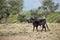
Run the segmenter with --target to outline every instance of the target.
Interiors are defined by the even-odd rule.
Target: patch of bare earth
[[[38,33],[35,29],[34,33],[32,30],[33,27],[32,24],[25,23],[21,23],[19,24],[7,24],[9,25],[4,24],[0,24],[0,40],[60,40],[60,24],[58,23],[48,23],[48,25],[50,29],[50,31],[47,30],[47,32],[43,32],[45,31],[41,32],[41,28],[43,28],[39,26],[38,30],[39,29]]]

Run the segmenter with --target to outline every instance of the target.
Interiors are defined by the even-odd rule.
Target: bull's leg
[[[36,26],[36,29],[38,33],[38,26]]]
[[[46,32],[46,28],[44,24],[45,30]]]
[[[34,25],[33,28],[33,32],[35,28],[35,27]]]
[[[50,30],[47,24],[46,25],[47,28],[50,32]]]
[[[41,32],[42,32],[44,28],[46,32],[46,28],[45,25],[42,25],[42,29]]]
[[[46,28],[44,24],[43,27],[45,30],[46,32]]]

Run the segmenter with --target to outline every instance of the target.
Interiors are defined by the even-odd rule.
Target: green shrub
[[[26,15],[18,15],[18,21],[21,22],[25,22],[26,21],[25,16]]]
[[[60,16],[58,17],[56,22],[60,23]]]

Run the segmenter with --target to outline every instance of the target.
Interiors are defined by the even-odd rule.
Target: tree
[[[38,7],[38,13],[40,17],[47,16],[47,8],[43,6],[39,6],[41,7]]]
[[[0,20],[4,17],[6,17],[7,13],[6,13],[8,8],[7,5],[6,0],[0,0]]]
[[[58,8],[59,4],[57,3],[55,3],[51,0],[42,0],[42,6],[47,7],[48,10],[52,12],[55,12]]]
[[[18,14],[17,20],[19,21],[21,18],[22,17],[24,17],[19,14],[22,10],[23,6],[23,0],[9,0],[8,3],[12,6],[10,10],[11,10],[11,13],[15,15],[16,14]]]
[[[18,13],[22,10],[23,6],[23,0],[9,0],[8,2],[12,7],[11,6],[11,11],[13,14],[17,14]]]
[[[16,13],[20,14],[18,13],[22,10],[23,4],[23,0],[0,0],[0,16],[2,19],[2,15],[5,19],[6,17],[6,23],[8,19],[8,18],[11,13],[14,13],[18,14]]]
[[[38,17],[38,10],[36,9],[34,10],[30,10],[31,16],[31,17],[35,18],[33,17]]]

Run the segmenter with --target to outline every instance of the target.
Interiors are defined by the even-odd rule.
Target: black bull
[[[32,23],[33,25],[33,32],[36,26],[36,30],[38,31],[38,26],[41,26],[42,24],[42,30],[41,30],[42,32],[44,28],[46,32],[46,28],[49,30],[48,26],[46,22],[46,19],[34,19],[32,18],[28,20],[27,19],[28,23]]]

